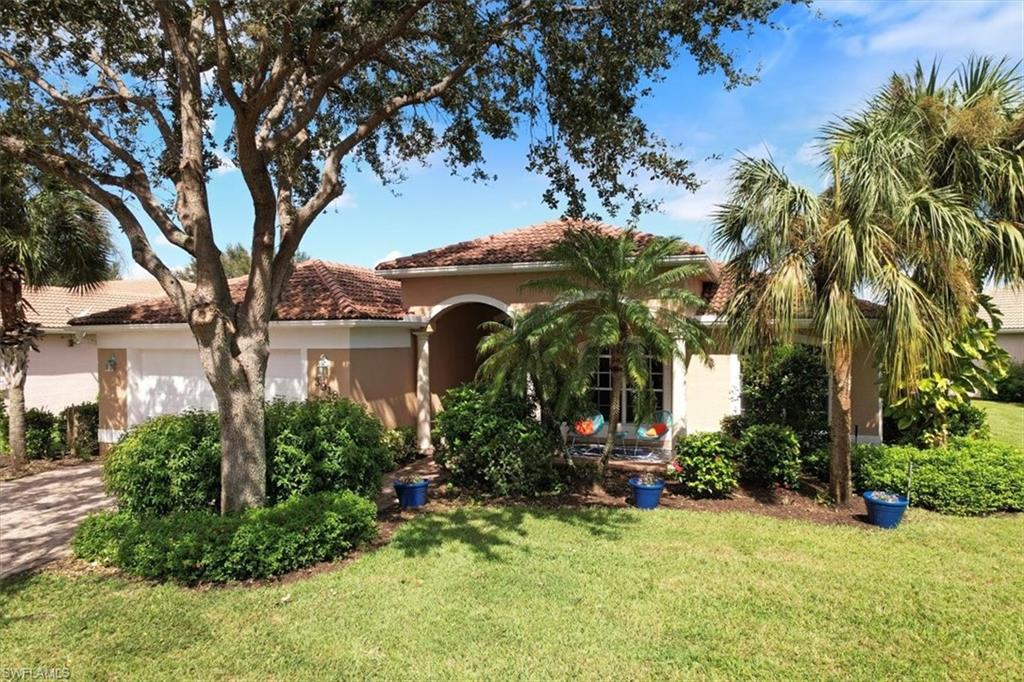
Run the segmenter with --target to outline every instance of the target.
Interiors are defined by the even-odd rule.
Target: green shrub
[[[386,430],[383,435],[383,443],[385,447],[389,452],[393,461],[397,463],[409,460],[419,454],[416,439],[416,431],[414,427],[404,426]]]
[[[263,578],[278,575],[340,556],[374,537],[376,508],[372,502],[349,491],[294,497],[271,507],[251,509],[237,515],[221,516],[202,510],[176,511],[164,516],[138,517],[126,512],[101,512],[87,518],[78,529],[71,544],[78,558],[118,567],[127,572],[147,579],[168,580],[187,584]]]
[[[736,455],[736,442],[727,435],[720,433],[698,433],[679,438],[675,444],[675,456],[667,466],[666,477],[679,483],[687,494],[699,497],[723,497],[737,486]]]
[[[7,454],[9,451],[9,419],[6,408],[6,401],[0,398],[0,454]]]
[[[1007,369],[1007,375],[996,381],[995,391],[986,391],[986,397],[990,399],[1005,402],[1024,402],[1024,363],[1011,363]]]
[[[439,413],[436,423],[441,446],[435,456],[439,463],[451,472],[453,484],[499,495],[533,495],[550,490],[558,482],[551,462],[557,446],[556,436],[533,417],[531,407],[526,401],[507,395],[493,399],[479,386],[468,384],[450,389],[442,399],[443,411]]]
[[[910,446],[865,445],[855,447],[853,460],[854,486],[859,490],[881,490],[904,494],[908,492],[908,465],[913,462],[913,470],[910,489],[912,504],[945,513],[960,515],[975,515],[1003,511],[1024,511],[1024,451],[990,441],[966,439],[957,439],[942,448],[920,449]]]
[[[215,510],[218,506],[220,477],[219,427],[215,413],[186,412],[181,414],[156,417],[130,430],[110,451],[104,465],[104,479],[107,492],[116,498],[120,509],[131,514],[165,514],[172,511],[193,510]]]
[[[326,399],[301,402],[276,401],[268,405],[266,413],[267,489],[268,503],[273,504],[293,496],[326,491],[351,490],[365,497],[374,497],[379,493],[381,475],[393,465],[390,455],[383,443],[383,427],[362,406],[347,399]],[[192,412],[156,418],[134,428],[112,449],[105,466],[105,479],[108,492],[117,498],[121,510],[137,515],[152,514],[159,515],[174,511],[217,510],[220,485],[220,454],[218,421],[215,414]]]
[[[747,428],[739,442],[738,451],[743,478],[754,485],[767,487],[777,485],[793,487],[798,484],[801,471],[800,444],[792,429],[774,424],[759,424]]]
[[[809,453],[827,444],[829,439],[828,408],[828,378],[820,347],[801,344],[775,346],[762,355],[744,357],[742,369],[743,383],[740,397],[743,408],[743,418],[738,430],[754,424],[776,424],[790,427],[798,438],[802,452]]]
[[[63,447],[63,440],[57,417],[44,409],[32,408],[25,411],[25,430],[26,452],[28,459],[42,459],[59,457],[62,453]]]
[[[88,402],[67,407],[61,412],[60,419],[61,428],[67,433],[73,419],[78,423],[74,435],[74,442],[69,442],[65,439],[68,452],[74,452],[78,457],[89,458],[97,456],[99,452],[98,434],[99,418],[98,402]]]
[[[373,498],[379,493],[382,474],[393,466],[393,459],[384,442],[384,428],[361,404],[347,399],[318,399],[299,402],[275,401],[268,405],[266,414],[268,473],[268,496],[271,502],[321,491],[351,490],[363,496]]]

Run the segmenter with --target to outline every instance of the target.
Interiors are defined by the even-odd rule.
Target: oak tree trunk
[[[221,513],[235,512],[265,504],[266,494],[265,406],[263,388],[263,382],[252,388],[246,388],[216,391],[220,430],[221,460]]]
[[[836,504],[840,506],[849,506],[851,494],[851,447],[852,425],[851,395],[852,375],[852,353],[850,349],[838,349],[832,360],[831,367],[833,387],[831,401],[831,428],[832,452],[829,487],[830,493]]]

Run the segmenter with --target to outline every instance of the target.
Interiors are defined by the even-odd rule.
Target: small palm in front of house
[[[0,355],[9,393],[9,444],[15,468],[23,465],[26,457],[26,439],[24,389],[29,361],[29,351],[35,348],[40,326],[27,320],[23,287],[61,286],[73,291],[86,290],[117,276],[116,254],[102,209],[83,195],[37,171],[12,162],[9,158],[0,158],[0,232]]]
[[[552,302],[533,308],[520,323],[528,338],[543,339],[546,355],[562,366],[562,380],[555,410],[562,412],[588,388],[603,356],[607,356],[613,396],[620,396],[627,385],[635,397],[635,418],[651,417],[654,410],[651,358],[667,360],[685,351],[706,358],[710,338],[701,324],[691,315],[704,301],[686,287],[687,281],[702,275],[704,265],[674,261],[684,250],[679,239],[641,235],[632,230],[611,232],[585,224],[567,231],[561,241],[549,252],[548,258],[561,266],[556,274],[527,283],[524,287],[549,294]],[[613,451],[616,427],[622,417],[620,400],[612,399],[600,468],[604,469]]]

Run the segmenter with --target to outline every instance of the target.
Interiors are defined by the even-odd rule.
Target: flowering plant
[[[409,474],[398,477],[398,482],[403,485],[415,485],[424,482],[425,480],[423,476],[416,474]]]

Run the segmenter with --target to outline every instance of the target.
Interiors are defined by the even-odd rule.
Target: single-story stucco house
[[[315,260],[297,264],[271,324],[271,347],[266,388],[267,398],[299,399],[329,391],[362,402],[388,426],[416,426],[419,447],[430,450],[430,423],[445,390],[475,377],[480,324],[544,301],[540,293],[520,286],[558,267],[543,256],[570,225],[565,221],[552,221],[442,247],[381,263],[373,270]],[[215,407],[214,397],[204,377],[191,333],[173,305],[165,299],[119,307],[73,320],[74,328],[96,336],[100,394],[100,442],[112,444],[129,428],[156,415]],[[657,399],[660,407],[673,413],[676,432],[715,431],[724,416],[740,412],[740,358],[724,347],[713,354],[714,366],[678,358],[657,365]],[[853,417],[861,441],[881,441],[882,427],[877,375],[866,349],[855,355]],[[706,264],[707,274],[686,284],[709,303],[706,310],[693,312],[711,324],[729,294],[704,250],[690,245],[672,261]],[[593,401],[603,407],[618,399],[627,404],[626,395],[610,396],[610,383],[598,376]],[[231,282],[239,298],[245,287],[244,278]],[[592,224],[597,230],[618,231],[613,226]],[[633,417],[624,411],[627,426]]]
[[[64,287],[50,286],[27,288],[24,293],[27,321],[38,324],[41,334],[36,343],[39,352],[30,352],[25,388],[26,407],[43,409],[56,413],[71,405],[95,401],[98,394],[97,351],[95,336],[69,324],[71,319],[110,308],[149,300],[163,295],[163,291],[155,279],[110,280],[86,291],[72,291]],[[0,389],[6,389],[5,379],[0,371]]]
[[[1010,356],[1014,363],[1024,363],[1024,288],[999,287],[985,291],[991,298],[993,303],[1002,314],[1001,320],[1002,325],[997,334],[997,342]],[[988,322],[989,316],[982,311],[981,317]]]

